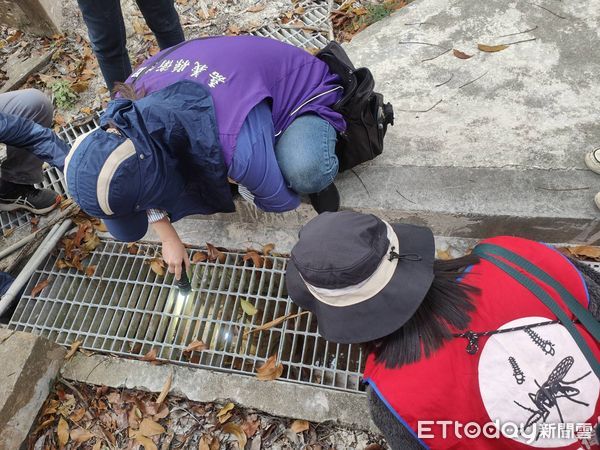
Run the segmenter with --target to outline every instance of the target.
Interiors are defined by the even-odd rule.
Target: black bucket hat
[[[373,215],[345,211],[333,213],[323,213],[304,226],[299,233],[299,240],[292,250],[286,274],[286,283],[289,296],[297,304],[317,315],[319,331],[324,338],[338,343],[359,343],[371,341],[389,335],[403,326],[420,306],[433,281],[433,266],[435,255],[435,246],[432,232],[428,228],[405,224],[389,224]]]

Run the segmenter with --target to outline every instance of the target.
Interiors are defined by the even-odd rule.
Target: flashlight
[[[180,278],[176,283],[177,286],[179,290],[179,296],[183,296],[187,297],[191,291],[191,285],[184,265],[182,269],[181,277]]]

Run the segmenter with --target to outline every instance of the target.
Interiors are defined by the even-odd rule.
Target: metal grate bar
[[[159,249],[155,244],[140,244],[138,254],[130,254],[126,244],[104,239],[86,264],[96,266],[96,272],[89,277],[72,269],[58,270],[55,265],[57,259],[63,257],[63,251],[50,255],[31,278],[9,324],[10,328],[44,336],[66,346],[77,340],[83,340],[81,348],[137,358],[155,348],[158,358],[179,364],[254,375],[257,367],[274,354],[284,365],[283,380],[355,392],[362,390],[360,379],[363,368],[363,354],[358,346],[331,344],[319,337],[315,319],[310,315],[303,315],[263,331],[244,335],[246,331],[287,314],[302,312],[287,296],[284,284],[284,276],[287,259],[282,257],[269,257],[272,268],[256,268],[243,261],[243,253],[227,252],[225,263],[205,262],[194,265],[191,279],[192,293],[186,302],[179,300],[171,276],[160,277],[152,271],[148,262]],[[187,354],[182,351],[193,340],[201,340],[209,346],[206,351]],[[50,279],[52,283],[34,298],[30,295],[32,288],[44,279]],[[259,311],[250,317],[242,309],[241,300],[249,301]]]

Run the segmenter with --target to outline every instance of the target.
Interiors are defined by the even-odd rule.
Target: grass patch
[[[60,109],[68,109],[72,107],[75,103],[78,97],[78,96],[73,89],[70,82],[66,80],[60,80],[52,83],[50,87],[52,91],[54,99],[55,105]]]

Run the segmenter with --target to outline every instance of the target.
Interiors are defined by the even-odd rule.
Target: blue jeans
[[[228,176],[248,190],[254,197],[254,204],[265,211],[276,212],[288,211],[298,207],[300,203],[299,194],[308,194],[317,193],[332,183],[338,171],[338,161],[335,153],[336,131],[327,121],[314,114],[307,114],[296,118],[279,138],[274,137],[274,128],[271,109],[267,102],[261,102],[250,111],[243,124],[237,139],[237,145],[229,167]]]
[[[78,4],[86,24],[93,51],[98,59],[99,65],[108,88],[112,91],[115,82],[124,82],[132,72],[131,65],[126,47],[126,32],[121,9],[120,0],[78,0]],[[185,40],[184,35],[173,0],[135,0],[149,27],[153,32],[161,49],[168,48]]]
[[[338,172],[338,159],[335,153],[335,149],[337,136],[336,131],[330,123],[315,114],[306,114],[295,119],[281,135],[275,146],[275,153],[278,164],[289,188],[300,194],[310,194],[319,192],[331,184],[334,180]]]

